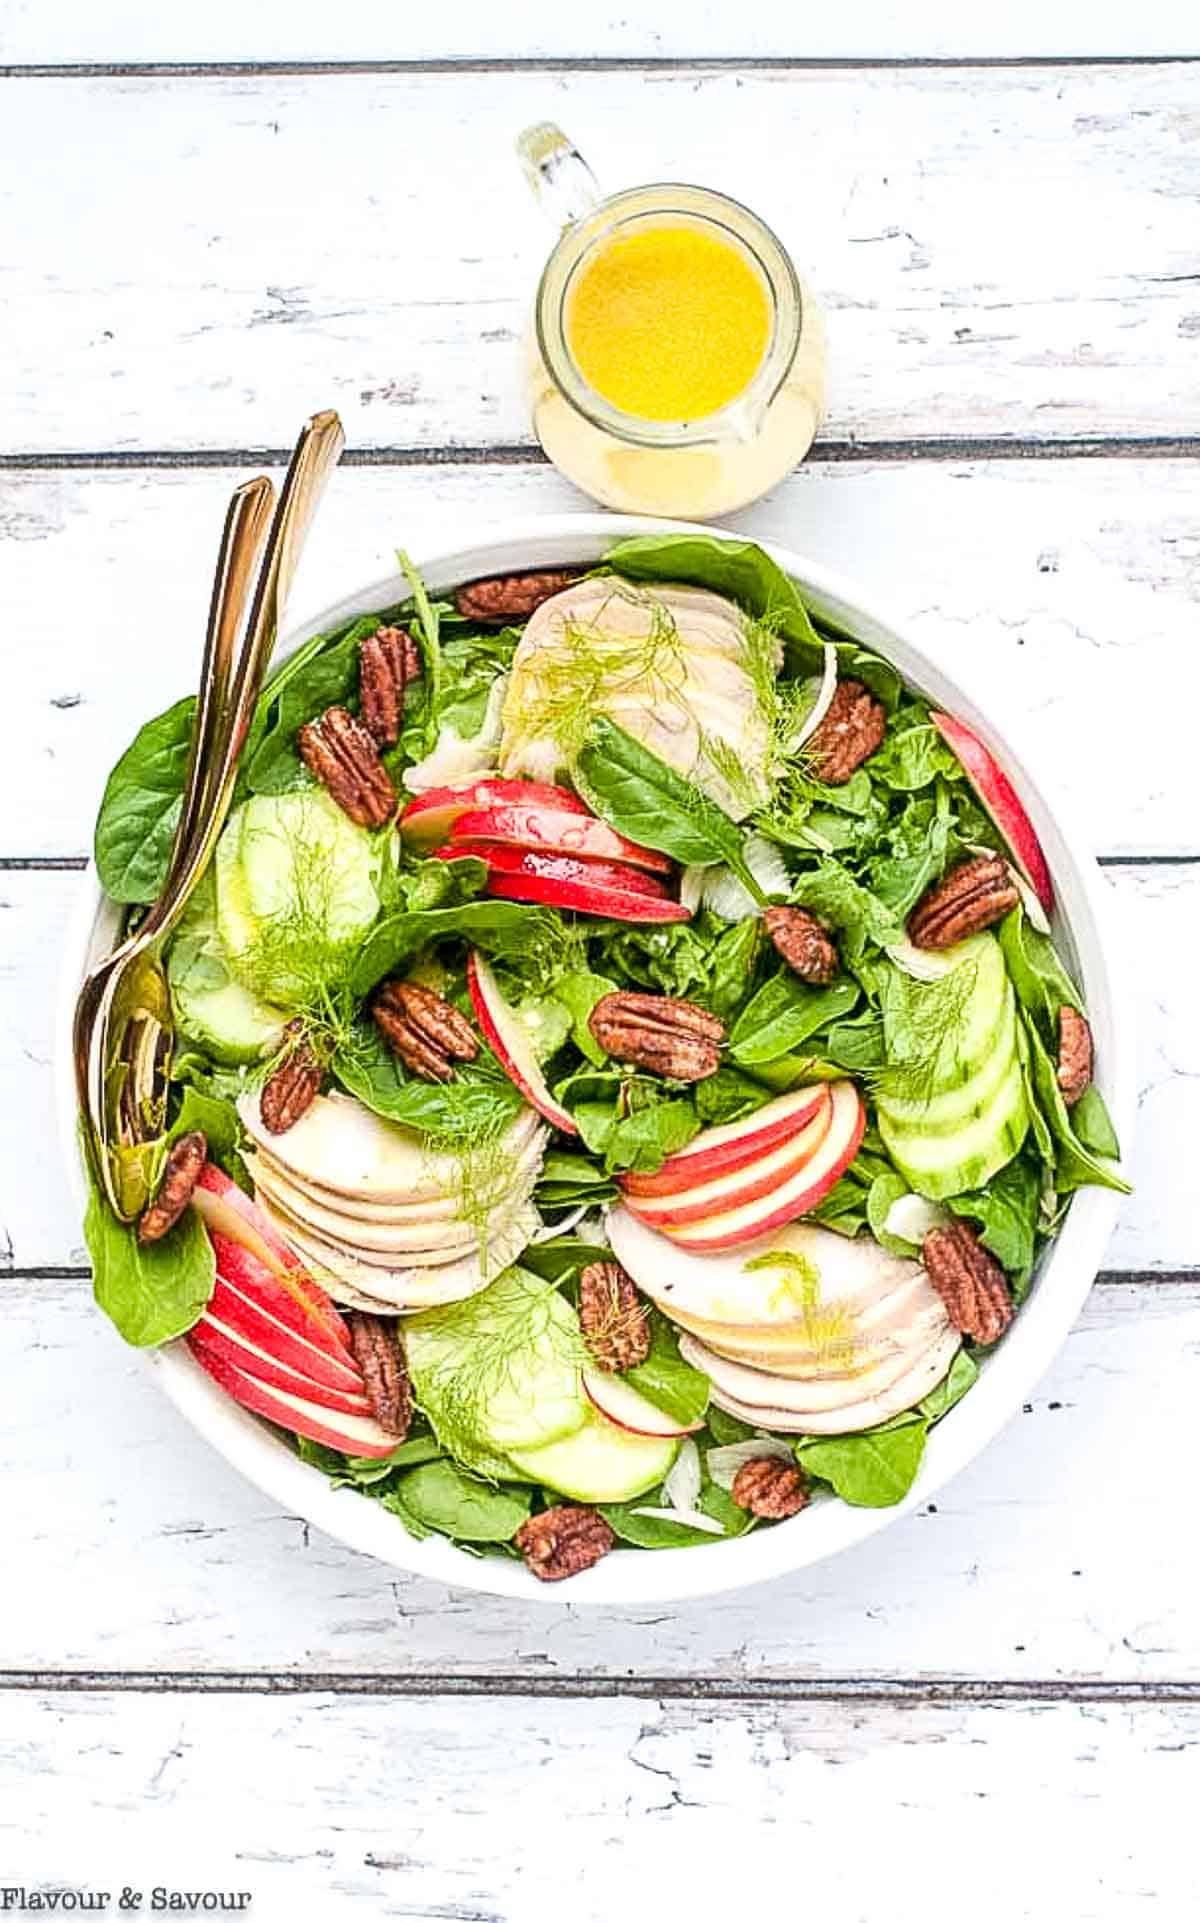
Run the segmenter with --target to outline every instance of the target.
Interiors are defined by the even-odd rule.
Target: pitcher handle
[[[603,198],[598,183],[587,164],[562,129],[554,123],[543,121],[526,128],[517,139],[516,149],[528,182],[540,206],[558,227],[570,227]]]

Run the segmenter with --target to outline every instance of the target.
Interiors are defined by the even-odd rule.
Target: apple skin
[[[554,784],[496,777],[489,777],[458,787],[438,787],[430,789],[409,802],[400,816],[399,827],[402,838],[414,847],[430,848],[443,840],[457,818],[468,810],[505,805],[545,807],[568,813],[590,815],[590,810],[572,791]]]
[[[241,1406],[289,1431],[347,1455],[379,1458],[389,1455],[398,1445],[398,1438],[388,1435],[372,1417],[331,1410],[259,1380],[201,1343],[194,1343],[187,1337],[191,1353],[204,1371]]]
[[[450,831],[450,844],[499,843],[521,848],[594,860],[617,861],[666,876],[674,869],[670,858],[627,839],[597,817],[558,808],[508,804],[471,809],[458,817]]]
[[[703,1429],[703,1419],[687,1426],[681,1424],[651,1403],[620,1376],[585,1368],[581,1377],[584,1391],[593,1408],[619,1428],[631,1434],[664,1439],[679,1438]]]
[[[370,1415],[370,1407],[361,1389],[351,1392],[316,1380],[241,1339],[227,1323],[213,1313],[211,1307],[188,1334],[193,1353],[200,1348],[270,1386],[280,1388],[322,1407],[348,1414]]]
[[[501,994],[490,965],[478,951],[471,950],[467,962],[467,985],[474,1013],[486,1040],[505,1072],[528,1103],[556,1128],[570,1136],[578,1133],[577,1125],[569,1112],[555,1100],[545,1080],[527,1037]]]
[[[303,1309],[275,1278],[243,1250],[236,1251],[243,1261],[218,1268],[217,1279],[206,1312],[217,1318],[235,1338],[242,1338],[271,1355],[284,1367],[314,1383],[350,1394],[362,1393],[362,1373],[347,1352],[329,1339],[326,1328]]]
[[[776,1186],[773,1193],[741,1208],[728,1209],[697,1223],[659,1229],[682,1247],[700,1253],[728,1249],[750,1242],[810,1211],[824,1198],[856,1155],[865,1131],[866,1110],[855,1086],[849,1082],[830,1084],[834,1110],[825,1139],[790,1185]]]
[[[720,1174],[750,1165],[803,1129],[828,1100],[828,1085],[822,1083],[788,1092],[738,1121],[702,1130],[686,1147],[668,1156],[654,1174],[626,1173],[616,1178],[626,1197],[659,1197],[678,1193]]]
[[[263,1300],[278,1317],[298,1333],[344,1357],[349,1355],[349,1336],[345,1324],[326,1292],[308,1273],[302,1261],[252,1199],[210,1161],[202,1169],[192,1201],[203,1218],[216,1255],[218,1272],[256,1299]]]
[[[982,742],[965,724],[944,712],[933,711],[929,717],[960,762],[976,795],[1008,844],[1013,856],[1048,915],[1054,910],[1054,890],[1049,868],[1034,827],[1011,781]]]
[[[626,1206],[650,1226],[668,1230],[674,1226],[698,1222],[758,1200],[789,1182],[808,1164],[828,1133],[832,1116],[832,1103],[827,1098],[802,1130],[750,1163],[720,1174],[693,1187],[662,1197],[625,1196]]]
[[[674,922],[691,920],[691,911],[671,897],[659,879],[622,863],[583,859],[514,848],[501,843],[476,843],[472,850],[488,863],[487,893],[497,898],[543,903],[563,909],[631,922]],[[460,859],[465,848],[451,845],[433,851],[434,859]]]

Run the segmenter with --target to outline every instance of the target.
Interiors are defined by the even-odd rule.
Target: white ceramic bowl
[[[881,1530],[928,1499],[979,1452],[1021,1405],[1061,1345],[1088,1293],[1114,1225],[1118,1197],[1094,1187],[1077,1193],[1060,1234],[1045,1256],[1032,1293],[971,1392],[932,1432],[921,1473],[906,1500],[890,1510],[854,1509],[835,1499],[820,1502],[796,1519],[724,1544],[651,1552],[621,1549],[570,1582],[568,1591],[541,1584],[514,1560],[468,1556],[443,1539],[413,1540],[387,1510],[352,1491],[332,1491],[321,1473],[303,1463],[264,1426],[233,1403],[200,1369],[181,1342],[145,1356],[145,1364],[179,1410],[224,1457],[280,1504],[341,1541],[382,1561],[465,1588],[541,1601],[634,1604],[714,1594],[812,1565]],[[1103,878],[1082,841],[1008,742],[1001,739],[959,685],[927,660],[916,641],[850,584],[796,553],[764,543],[817,610],[891,660],[916,688],[977,730],[1013,780],[1042,841],[1057,891],[1056,935],[1078,970],[1096,1040],[1099,1083],[1128,1153],[1132,1111],[1131,1046],[1127,999],[1113,991],[1112,960],[1121,954]],[[484,575],[519,569],[596,562],[620,536],[676,529],[700,533],[714,530],[613,515],[579,513],[502,525],[464,546],[417,558],[433,591]],[[58,1102],[65,1144],[82,1202],[83,1184],[75,1144],[75,1109],[70,1057],[70,1012],[82,974],[111,944],[116,918],[89,870],[67,946],[57,1047]],[[283,652],[351,615],[403,599],[407,584],[396,573],[351,594],[290,636]],[[130,734],[147,717],[130,713]]]

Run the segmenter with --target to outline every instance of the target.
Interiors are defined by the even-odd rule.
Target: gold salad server
[[[238,636],[275,491],[263,475],[238,487],[230,502],[217,561],[182,810],[163,891],[133,932],[87,976],[76,1002],[73,1038],[75,1072],[86,1153],[118,1219],[135,1220],[151,1198],[162,1164],[174,1027],[163,953],[212,857],[231,803],[237,771],[308,526],[345,441],[337,413],[326,411],[311,417],[297,441],[276,509],[239,650]]]

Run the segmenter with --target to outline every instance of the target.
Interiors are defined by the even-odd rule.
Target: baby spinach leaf
[[[96,824],[94,849],[98,875],[105,892],[117,903],[152,903],[161,892],[181,812],[181,799],[195,717],[195,697],[187,697],[144,725],[109,775]]]
[[[520,1258],[521,1267],[548,1281],[557,1284],[570,1278],[589,1263],[610,1260],[610,1252],[606,1247],[581,1241],[571,1236],[565,1236],[545,1242],[532,1244],[524,1250]]]
[[[594,1065],[601,1068],[608,1059],[606,1052],[591,1033],[588,1018],[599,1000],[618,985],[609,977],[581,968],[571,970],[555,979],[553,990],[554,997],[567,1011],[571,1018],[571,1031],[574,1042],[586,1059]]]
[[[758,917],[751,917],[731,927],[718,937],[710,952],[710,980],[708,988],[699,998],[712,1013],[724,1021],[730,1020],[747,999],[753,987],[759,958],[765,947],[762,925]]]
[[[453,1541],[506,1543],[528,1518],[532,1507],[529,1489],[510,1487],[498,1488],[467,1473],[448,1459],[441,1458],[410,1470],[399,1479],[394,1490],[403,1520],[413,1519],[421,1528],[448,1536]]]
[[[410,1075],[389,1048],[373,1023],[364,1018],[356,1022],[352,1034],[336,1049],[332,1062],[332,1073],[346,1089],[381,1117],[450,1140],[474,1139],[500,1132],[514,1120],[522,1100],[491,1054],[482,1054],[476,1062],[461,1065],[450,1083],[431,1083]]]
[[[857,983],[850,981],[836,982],[826,987],[816,987],[803,982],[789,971],[782,971],[756,992],[735,1023],[728,1041],[733,1060],[746,1068],[771,1061],[791,1052],[812,1035],[853,1008],[861,996]]]
[[[866,1207],[867,1191],[848,1174],[840,1178],[834,1187],[810,1213],[811,1219],[852,1240],[867,1224]]]
[[[440,1446],[431,1433],[409,1437],[384,1458],[363,1458],[345,1457],[336,1451],[302,1437],[295,1438],[295,1448],[301,1459],[328,1475],[334,1488],[347,1487],[382,1494],[382,1487],[401,1470],[438,1459],[442,1453]]]
[[[1065,1004],[1083,1013],[1083,1003],[1078,991],[1057,955],[1051,940],[1031,926],[1019,906],[1009,914],[996,930],[1018,1000],[1037,1025],[1040,1034],[1048,1047],[1056,1047],[1059,1009]]]
[[[360,617],[328,636],[315,637],[286,662],[262,698],[253,747],[246,764],[246,785],[254,794],[279,794],[311,782],[297,748],[299,727],[331,706],[353,705],[357,695],[359,642],[380,627],[380,617],[373,614]]]
[[[705,1125],[718,1125],[738,1119],[760,1107],[770,1098],[769,1091],[760,1084],[730,1066],[722,1066],[711,1076],[696,1084],[693,1100],[698,1118]]]
[[[722,536],[672,534],[657,536],[636,536],[617,542],[605,556],[607,566],[635,580],[685,581],[702,585],[733,600],[757,618],[768,617],[789,645],[789,666],[792,673],[819,671],[823,657],[821,643],[796,584],[758,545]]]
[[[761,888],[744,860],[742,831],[712,800],[603,714],[594,719],[575,767],[576,786],[594,811],[625,836],[687,864],[723,861],[739,878],[757,903],[766,902]]]
[[[673,1548],[714,1543],[721,1539],[682,1523],[636,1514],[641,1506],[658,1506],[658,1499],[653,1493],[631,1503],[598,1505],[599,1510],[620,1540],[645,1549]],[[697,1501],[697,1508],[722,1524],[727,1539],[747,1533],[755,1519],[747,1511],[740,1509],[724,1491],[710,1483],[702,1491]]]
[[[1094,1154],[1115,1159],[1120,1155],[1119,1141],[1105,1102],[1093,1083],[1073,1105],[1069,1112],[1073,1128],[1079,1141]]]
[[[98,1188],[92,1185],[83,1229],[93,1267],[95,1299],[126,1341],[136,1347],[154,1347],[185,1333],[199,1319],[210,1297],[215,1279],[215,1256],[201,1218],[190,1208],[164,1239],[144,1246],[137,1241],[136,1227],[118,1222]]]
[[[1028,1045],[1028,1062],[1034,1096],[1055,1143],[1055,1187],[1060,1195],[1082,1186],[1095,1184],[1127,1194],[1131,1192],[1130,1186],[1111,1162],[1094,1154],[1077,1135],[1057,1081],[1055,1065],[1030,1017],[1022,1011],[1020,1018]]]
[[[236,1109],[232,1101],[187,1083],[183,1087],[178,1109],[167,1135],[167,1143],[173,1143],[192,1130],[201,1130],[206,1138],[209,1158],[218,1164],[248,1193],[253,1193],[253,1184],[240,1152],[243,1133]]]
[[[908,1414],[871,1430],[850,1435],[797,1440],[794,1448],[798,1460],[807,1473],[829,1484],[842,1499],[853,1506],[877,1508],[891,1506],[901,1501],[911,1488],[921,1464],[929,1426],[925,1418]]]
[[[946,1206],[955,1214],[973,1221],[979,1229],[981,1239],[1021,1292],[1031,1276],[1035,1251],[1041,1190],[1040,1172],[1034,1160],[1026,1153],[1011,1161],[994,1176],[984,1190],[949,1198]]]
[[[713,1403],[707,1413],[706,1428],[714,1443],[723,1446],[749,1439],[755,1433],[752,1426]]]
[[[876,1174],[866,1194],[866,1215],[872,1236],[888,1252],[905,1257],[913,1257],[917,1252],[916,1245],[888,1231],[885,1226],[888,1214],[894,1203],[909,1192],[909,1183],[893,1169],[887,1168]]]
[[[599,1204],[616,1193],[610,1178],[585,1154],[552,1148],[544,1155],[541,1173],[535,1191],[535,1201],[542,1209],[561,1210],[588,1204]]]
[[[353,994],[366,995],[382,978],[405,965],[424,948],[449,937],[460,937],[496,959],[529,965],[533,956],[557,957],[562,947],[561,925],[551,913],[516,903],[487,900],[470,900],[452,906],[418,910],[400,909],[379,922],[361,949],[354,966],[350,984]]]
[[[660,1168],[665,1157],[686,1145],[698,1131],[699,1123],[692,1103],[684,1098],[667,1099],[624,1116],[618,1116],[615,1103],[582,1101],[572,1110],[587,1148],[604,1157],[605,1168],[610,1172],[631,1169],[651,1174]]]
[[[625,1379],[649,1401],[679,1423],[690,1425],[701,1421],[708,1406],[710,1390],[709,1378],[681,1359],[677,1333],[671,1323],[654,1308],[649,1311],[651,1343],[646,1359],[625,1372]]]
[[[968,1391],[973,1386],[979,1375],[979,1366],[967,1349],[959,1349],[946,1376],[918,1405],[920,1412],[931,1426],[942,1419]]]

